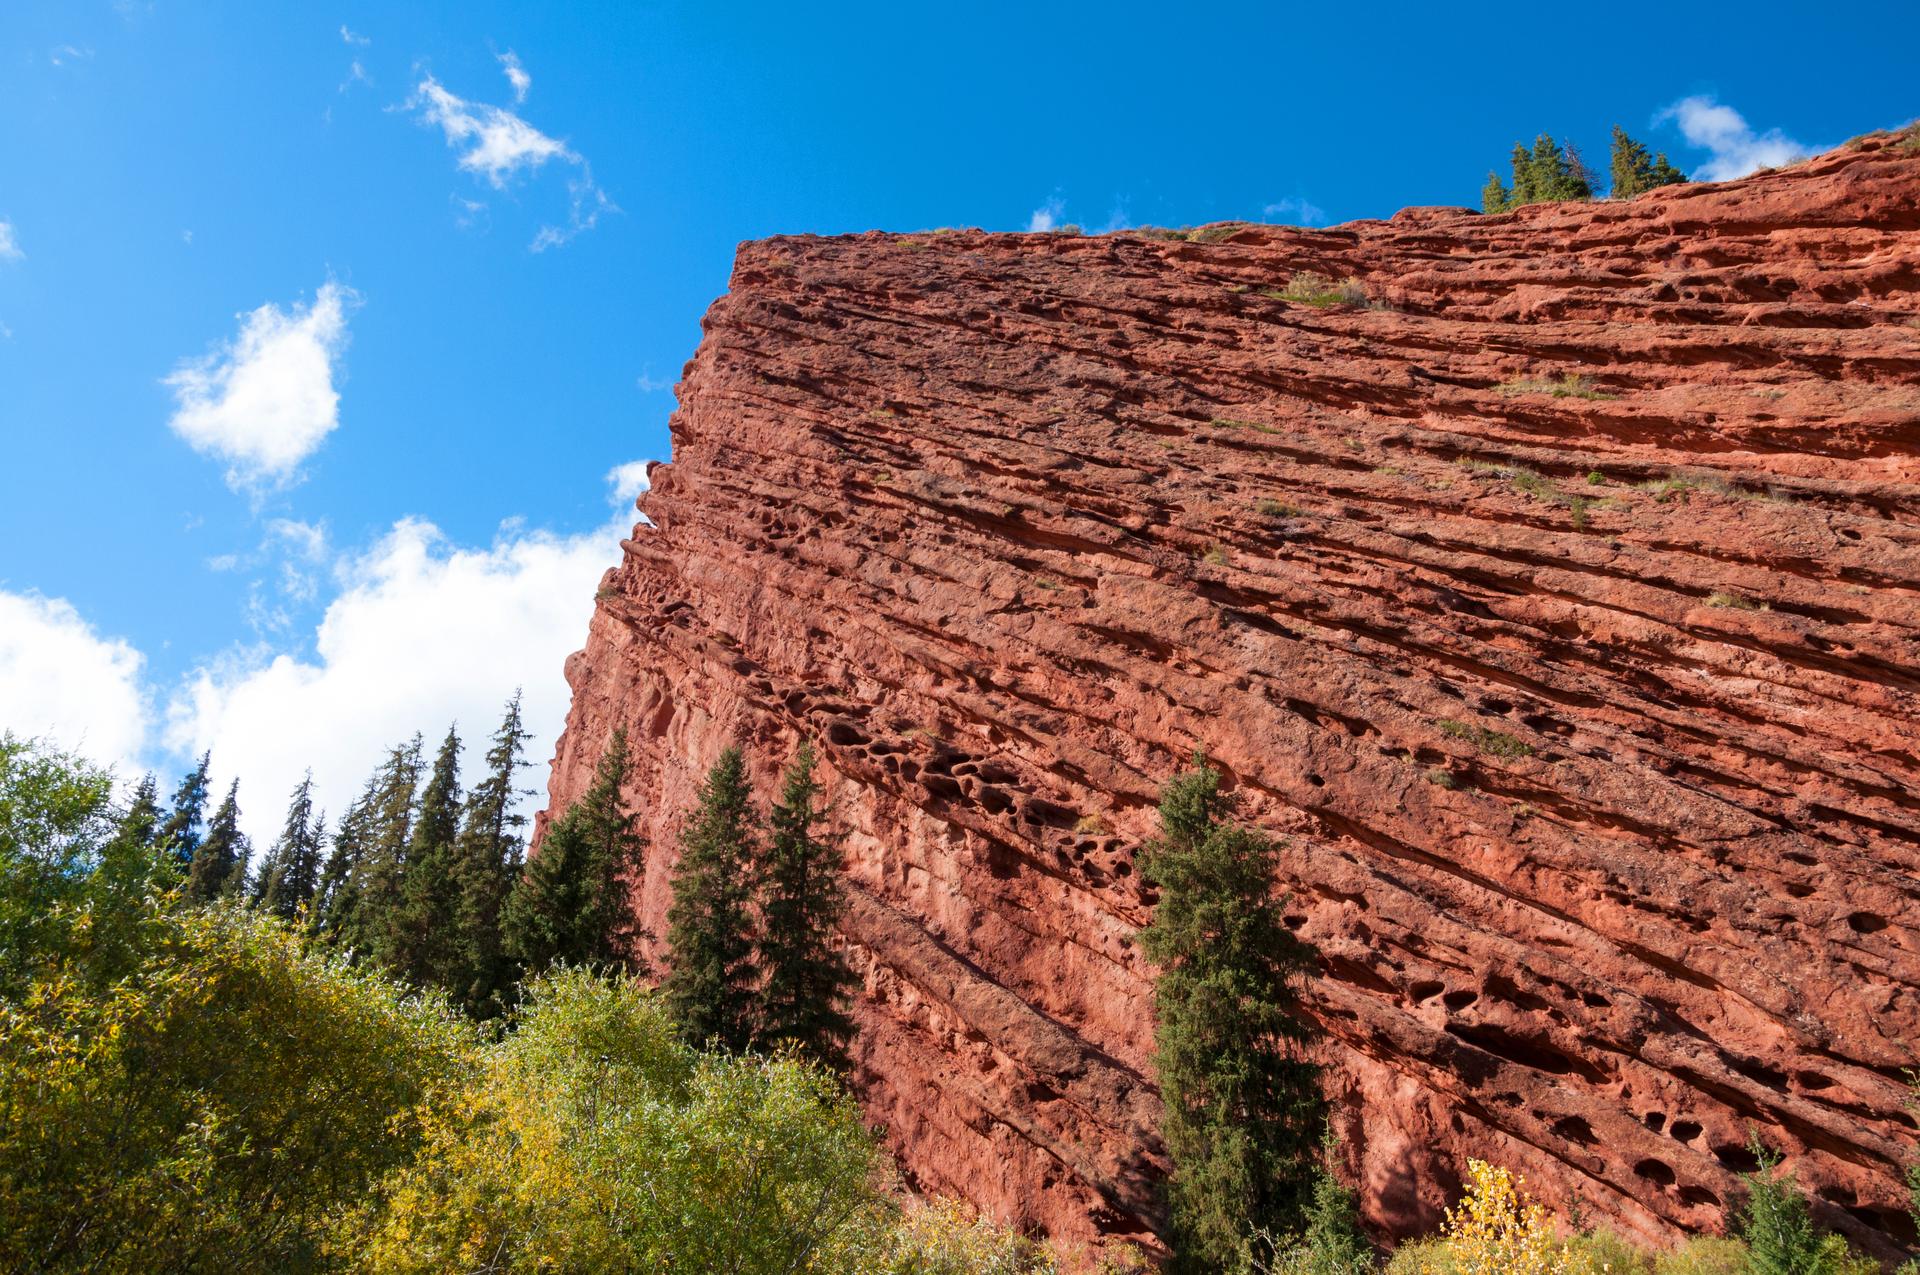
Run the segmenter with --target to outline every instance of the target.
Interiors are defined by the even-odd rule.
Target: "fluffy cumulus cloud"
[[[572,537],[505,526],[493,544],[479,548],[454,545],[430,522],[404,519],[368,551],[343,559],[335,570],[340,591],[324,609],[310,656],[260,650],[239,652],[198,671],[170,702],[164,742],[179,757],[211,749],[218,781],[239,775],[250,834],[271,836],[287,794],[310,766],[320,798],[337,815],[387,748],[421,730],[433,743],[450,722],[458,722],[472,767],[511,692],[520,687],[537,767],[548,758],[568,707],[563,661],[582,645],[598,579],[618,558],[617,542],[635,523],[627,504],[646,484],[644,461],[609,473],[610,496],[622,505],[604,526]],[[282,538],[304,546],[324,543],[312,531],[287,528]],[[544,788],[544,769],[536,769],[531,782]]]
[[[11,222],[0,219],[0,262],[17,261],[24,258],[24,253],[19,246],[15,230]]]
[[[286,485],[339,422],[339,396],[333,383],[347,339],[347,317],[357,298],[352,291],[331,282],[320,289],[312,304],[285,309],[269,303],[241,317],[237,337],[201,359],[183,362],[165,381],[177,398],[169,427],[198,451],[226,462],[228,484],[238,490],[256,491]]]
[[[0,728],[22,736],[44,737],[125,773],[137,767],[145,749],[148,724],[147,704],[142,685],[143,657],[125,640],[100,635],[67,600],[0,591]]]
[[[457,166],[500,190],[556,161],[568,169],[569,213],[566,223],[542,226],[530,246],[534,252],[557,246],[593,227],[602,213],[617,209],[594,180],[588,161],[562,141],[544,133],[510,110],[460,98],[428,74],[419,83],[405,105],[425,124],[441,129],[448,146],[458,152]],[[502,58],[518,101],[532,81],[511,53]]]
[[[1743,177],[1761,169],[1786,165],[1816,154],[1817,150],[1787,137],[1777,128],[1757,133],[1738,111],[1705,94],[1679,100],[1660,114],[1659,121],[1674,121],[1690,146],[1708,151],[1711,157],[1692,174],[1696,180],[1719,181]]]

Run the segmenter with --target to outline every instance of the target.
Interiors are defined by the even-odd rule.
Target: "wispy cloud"
[[[342,24],[339,29],[340,37],[345,45],[363,47],[371,44],[370,38],[351,31],[348,26]]]
[[[1310,226],[1325,225],[1327,215],[1320,207],[1303,198],[1289,196],[1263,206],[1263,216],[1290,224]]]
[[[25,254],[19,246],[15,229],[11,222],[0,219],[0,262],[10,262],[22,260]]]
[[[1063,200],[1056,196],[1049,199],[1031,213],[1027,227],[1027,232],[1045,232],[1054,230],[1061,225],[1065,210]]]
[[[496,56],[513,91],[516,104],[524,103],[530,91],[532,80],[530,74],[526,71],[515,53],[510,50]]]
[[[460,98],[427,74],[404,106],[426,124],[440,128],[449,147],[459,152],[457,165],[500,191],[512,182],[533,174],[552,162],[572,169],[567,183],[571,201],[566,224],[541,227],[529,247],[536,252],[557,246],[594,227],[601,214],[618,208],[596,183],[588,161],[565,142],[543,132],[510,110]]]
[[[75,62],[90,60],[96,55],[91,47],[63,44],[52,49],[49,53],[49,60],[52,66],[59,68]]]
[[[1697,180],[1720,181],[1746,176],[1758,170],[1789,164],[1816,154],[1817,150],[1787,137],[1778,127],[1757,133],[1737,110],[1719,102],[1710,95],[1695,95],[1676,102],[1657,115],[1656,122],[1674,121],[1690,146],[1708,151],[1711,157],[1692,174]]]
[[[196,450],[226,461],[229,487],[256,493],[293,482],[299,466],[340,423],[334,375],[347,340],[347,313],[359,299],[351,290],[331,282],[320,288],[312,304],[283,309],[269,303],[241,317],[237,337],[200,359],[185,361],[163,382],[175,392],[176,406],[168,426]]]

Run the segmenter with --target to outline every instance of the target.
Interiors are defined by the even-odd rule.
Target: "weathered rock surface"
[[[802,735],[822,747],[854,892],[846,931],[865,976],[856,1083],[914,1181],[1078,1245],[1153,1235],[1161,1154],[1151,1073],[1150,971],[1131,939],[1153,902],[1133,867],[1159,784],[1203,748],[1243,796],[1245,817],[1289,838],[1283,889],[1325,964],[1314,997],[1348,1156],[1371,1219],[1398,1233],[1432,1225],[1469,1155],[1513,1165],[1545,1199],[1651,1240],[1724,1224],[1751,1124],[1786,1153],[1829,1221],[1880,1250],[1905,1226],[1898,1169],[1916,1148],[1903,1082],[1920,1023],[1920,160],[1879,141],[1745,181],[1492,217],[1436,208],[1324,230],[1247,227],[1216,243],[963,233],[777,239],[745,246],[681,386],[674,445],[568,673],[575,699],[550,782],[554,810],[580,793],[615,722],[640,745],[635,797],[655,838],[637,908],[661,934],[676,829],[699,777],[729,740],[749,744],[763,789]],[[1382,308],[1312,307],[1267,296],[1298,271],[1357,277]],[[1584,375],[1595,398],[1512,383]]]

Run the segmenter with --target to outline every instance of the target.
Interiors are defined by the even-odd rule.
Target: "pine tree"
[[[1512,186],[1510,190],[1492,172],[1483,191],[1483,210],[1489,213],[1503,212],[1534,203],[1590,199],[1592,195],[1592,176],[1573,145],[1563,146],[1545,133],[1537,137],[1532,148],[1516,142],[1511,155]]]
[[[318,889],[324,838],[324,818],[315,815],[312,802],[312,776],[310,770],[294,791],[280,837],[263,863],[258,881],[258,903],[266,910],[290,922],[313,903]]]
[[[227,794],[208,823],[206,836],[193,855],[184,890],[185,897],[193,902],[210,903],[223,897],[237,897],[244,888],[250,848],[238,825],[237,782],[235,778]]]
[[[162,818],[157,798],[157,783],[154,775],[149,771],[136,786],[126,808],[117,823],[114,835],[115,842],[130,847],[147,848],[158,844]]]
[[[1512,204],[1513,194],[1500,179],[1496,172],[1489,171],[1487,183],[1483,189],[1482,200],[1482,209],[1485,214],[1492,215],[1503,213],[1509,210]]]
[[[1808,1203],[1792,1172],[1777,1172],[1781,1159],[1753,1133],[1748,1147],[1759,1163],[1755,1172],[1741,1175],[1749,1196],[1736,1221],[1735,1232],[1747,1245],[1747,1263],[1751,1275],[1842,1275],[1852,1269],[1845,1239],[1834,1234],[1821,1235],[1815,1228]]]
[[[362,795],[348,806],[335,831],[331,851],[321,873],[312,914],[311,931],[332,944],[347,946],[350,935],[355,932],[366,850],[371,840],[368,813],[377,795],[377,775]]]
[[[1330,1136],[1324,1145],[1322,1162],[1315,1167],[1311,1200],[1301,1241],[1304,1260],[1288,1270],[1294,1275],[1370,1275],[1375,1269],[1373,1250],[1359,1226],[1357,1201],[1354,1193],[1342,1184],[1329,1162],[1336,1144]]]
[[[1227,822],[1233,802],[1220,791],[1221,774],[1196,757],[1196,769],[1169,782],[1160,800],[1161,836],[1140,855],[1141,873],[1162,892],[1151,923],[1140,935],[1143,951],[1161,967],[1156,986],[1156,1064],[1165,1108],[1165,1139],[1175,1169],[1169,1186],[1178,1270],[1200,1272],[1229,1268],[1252,1232],[1298,1233],[1310,1202],[1325,1111],[1317,1067],[1303,1055],[1313,1032],[1301,1006],[1301,984],[1316,970],[1316,953],[1288,929],[1272,889],[1278,846],[1262,833]]]
[[[417,801],[405,855],[398,898],[386,914],[379,957],[393,974],[416,985],[453,989],[456,955],[460,947],[459,885],[456,877],[454,841],[458,833],[461,798],[457,768],[461,746],[456,729],[451,727],[437,753],[428,780]]]
[[[642,965],[633,945],[639,936],[630,901],[644,869],[644,839],[634,828],[635,816],[624,807],[621,792],[628,774],[629,756],[624,728],[617,727],[596,769],[593,784],[551,827],[518,878],[504,912],[503,930],[507,951],[531,974],[557,962],[634,970]]]
[[[413,802],[422,767],[422,739],[417,733],[408,743],[393,748],[370,781],[360,805],[356,867],[351,884],[351,906],[336,939],[359,959],[371,959],[385,964],[388,952],[389,918],[401,899],[412,822]]]
[[[1611,178],[1611,198],[1629,198],[1661,186],[1684,183],[1686,177],[1669,162],[1666,155],[1650,156],[1647,148],[1616,125],[1612,131],[1610,172]]]
[[[741,749],[729,746],[709,772],[697,796],[697,809],[680,837],[680,857],[673,875],[668,937],[671,965],[664,986],[668,1007],[688,1042],[737,1052],[746,1049],[754,1030],[749,905],[758,832]]]
[[[173,854],[178,872],[185,875],[201,842],[206,803],[210,752],[204,752],[195,768],[184,777],[173,795],[170,814],[158,830],[157,841]]]
[[[845,908],[837,838],[816,831],[825,813],[815,805],[822,790],[814,775],[815,758],[811,747],[803,742],[784,776],[781,794],[770,814],[766,857],[759,878],[762,931],[757,947],[757,964],[764,977],[760,998],[759,1041],[772,1046],[790,1045],[838,1073],[850,1066],[846,1047],[856,1029],[843,1008],[857,982],[842,952],[832,945],[833,930]]]
[[[485,757],[485,774],[467,798],[456,849],[455,874],[458,890],[459,937],[453,993],[458,1001],[473,1015],[486,1018],[508,1007],[518,974],[503,945],[503,912],[522,867],[524,815],[516,808],[525,791],[517,786],[519,772],[527,767],[523,751],[530,736],[523,723],[520,693],[517,689],[508,702]]]

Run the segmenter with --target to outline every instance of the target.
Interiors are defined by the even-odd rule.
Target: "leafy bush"
[[[939,1198],[908,1209],[886,1237],[875,1266],[864,1268],[876,1275],[1056,1275],[1059,1268],[1053,1255],[1044,1247],[985,1221],[960,1202]]]
[[[431,1111],[424,1154],[392,1175],[341,1243],[372,1269],[395,1273],[485,1269],[500,1272],[726,1271],[731,1275],[856,1269],[886,1242],[890,1211],[878,1188],[883,1162],[853,1103],[828,1073],[794,1059],[703,1054],[685,1045],[657,997],[627,977],[601,978],[575,968],[533,981],[517,1029],[492,1048],[457,1100]]]
[[[22,1000],[0,1002],[0,1199],[7,1200],[8,1224],[0,1233],[0,1268],[148,1273],[315,1269],[323,1238],[376,1178],[411,1154],[420,1134],[420,1112],[461,1073],[470,1055],[470,1032],[439,1006],[408,997],[395,985],[317,956],[274,921],[224,908],[152,912],[142,933],[149,951],[129,977],[101,987],[83,976],[89,927],[79,926],[78,951],[47,968]]]

